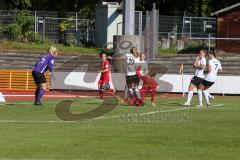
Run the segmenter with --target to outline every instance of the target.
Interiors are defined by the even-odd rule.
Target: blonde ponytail
[[[50,46],[47,51],[48,53],[56,57],[58,56],[58,51],[56,47],[52,46]]]

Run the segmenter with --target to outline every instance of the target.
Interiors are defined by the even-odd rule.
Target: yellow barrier
[[[36,87],[34,81],[32,77],[32,71],[30,70],[0,70],[0,90],[17,90],[30,91],[35,90]],[[44,75],[46,76],[48,89],[50,88],[50,76],[48,72]]]

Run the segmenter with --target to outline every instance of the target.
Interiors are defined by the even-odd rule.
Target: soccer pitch
[[[73,160],[77,159],[82,160],[120,160],[124,159],[133,160],[157,160],[161,159],[168,160],[183,159],[187,160],[200,159],[204,160],[209,159],[220,159],[224,160],[229,159],[239,159],[240,155],[239,149],[240,145],[240,101],[239,97],[216,97],[213,103],[213,107],[207,108],[203,108],[187,107],[181,106],[185,99],[177,97],[157,97],[157,107],[153,108],[149,106],[139,108],[131,107],[121,104],[108,114],[104,115],[100,118],[77,122],[67,122],[59,120],[55,113],[55,106],[61,100],[46,100],[44,106],[40,107],[33,106],[31,101],[21,101],[9,102],[0,106],[0,160],[25,159],[44,159],[49,160],[56,159]],[[98,106],[100,102],[96,99],[72,99],[74,102],[71,108],[71,112],[76,114],[88,111]],[[196,99],[193,104],[196,105]]]

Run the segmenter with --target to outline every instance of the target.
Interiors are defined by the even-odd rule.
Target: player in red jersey
[[[106,91],[111,92],[115,92],[115,89],[111,89],[110,86],[109,81],[110,83],[110,70],[111,72],[110,65],[111,65],[109,59],[111,57],[107,57],[106,53],[101,55],[102,60],[101,65],[101,70],[99,72],[101,73],[100,78],[98,82],[99,95],[101,102],[104,100],[103,96],[103,92]]]
[[[139,78],[143,81],[143,85],[141,89],[140,90],[142,101],[145,102],[146,97],[149,93],[151,96],[151,103],[152,107],[153,107],[157,106],[155,104],[155,95],[158,85],[156,81],[155,82],[156,72],[153,70],[151,70],[144,76],[140,74],[140,70],[138,67],[138,71],[136,73]]]

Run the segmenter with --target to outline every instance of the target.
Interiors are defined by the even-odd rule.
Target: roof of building
[[[231,6],[224,8],[213,13],[211,13],[211,16],[213,16],[226,12],[231,10],[235,8],[240,6],[240,2],[238,3],[237,3]]]

